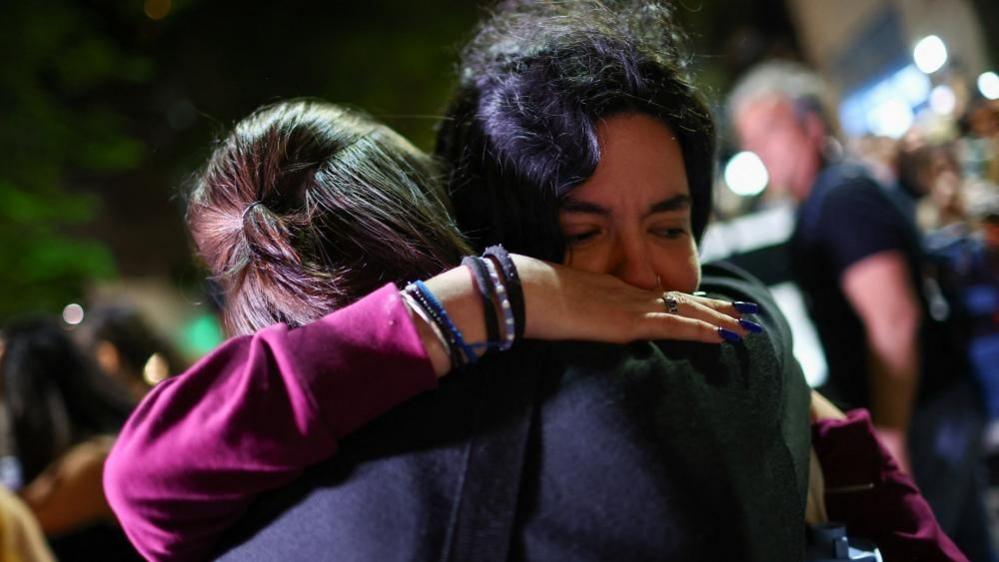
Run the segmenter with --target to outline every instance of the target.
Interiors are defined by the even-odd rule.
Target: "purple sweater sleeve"
[[[966,558],[940,528],[930,507],[910,477],[902,471],[876,438],[868,412],[864,409],[847,412],[847,420],[823,420],[812,424],[813,445],[822,466],[826,490],[826,505],[830,520],[846,522],[849,534],[874,541],[885,560],[930,561],[951,561],[968,562]]]
[[[292,482],[307,467],[335,453],[338,440],[400,403],[436,385],[436,377],[412,321],[394,286],[386,286],[356,303],[311,324],[293,330],[278,324],[253,335],[230,339],[183,374],[161,383],[143,400],[124,427],[105,466],[104,481],[107,497],[129,538],[144,557],[156,560],[189,560],[207,557],[220,534],[238,518],[256,495]]]

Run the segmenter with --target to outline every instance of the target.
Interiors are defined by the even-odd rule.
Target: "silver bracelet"
[[[430,327],[437,338],[440,342],[449,358],[451,354],[451,348],[449,343],[434,321],[428,315],[421,305],[414,300],[413,297],[404,291],[399,292],[406,306],[417,315]]]

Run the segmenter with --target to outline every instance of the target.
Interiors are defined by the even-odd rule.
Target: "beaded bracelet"
[[[506,249],[501,245],[495,245],[485,248],[484,256],[492,258],[498,262],[503,273],[505,284],[510,301],[515,322],[515,338],[523,338],[526,322],[526,315],[524,297],[522,285],[514,263]]]
[[[461,261],[462,265],[469,268],[473,274],[474,280],[482,301],[488,343],[499,341],[499,327],[494,303],[496,298],[497,287],[494,283],[490,283],[490,278],[485,259],[473,256],[466,256]]]
[[[503,341],[499,349],[502,351],[507,351],[513,346],[516,336],[516,331],[515,320],[510,300],[505,285],[501,279],[496,265],[490,260],[483,260],[493,284],[494,292],[498,302],[500,310],[503,315],[503,324],[504,328]]]

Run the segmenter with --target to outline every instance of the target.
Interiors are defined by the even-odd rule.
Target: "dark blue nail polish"
[[[757,304],[752,302],[736,301],[732,303],[736,310],[741,313],[750,314],[755,314],[759,312],[759,308]]]
[[[743,328],[750,332],[755,333],[759,333],[763,331],[763,327],[761,325],[751,321],[742,319],[739,319],[738,322]]]
[[[727,329],[720,327],[717,330],[719,335],[725,340],[729,342],[736,343],[742,341],[742,337],[737,333]]]

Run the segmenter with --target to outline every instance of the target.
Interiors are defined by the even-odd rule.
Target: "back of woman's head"
[[[30,481],[72,446],[91,436],[116,432],[124,422],[132,407],[125,391],[99,372],[54,319],[37,317],[11,321],[3,330],[3,354],[0,363],[3,403],[10,421],[17,455],[21,462],[25,481]]]
[[[218,145],[195,185],[188,204],[187,221],[198,251],[222,287],[226,301],[223,310],[224,324],[231,334],[249,333],[279,321],[295,327],[316,319],[391,281],[398,282],[435,274],[456,262],[465,246],[452,220],[432,160],[393,131],[362,114],[323,102],[300,100],[266,106],[245,119]]]
[[[504,2],[481,26],[462,54],[458,87],[438,134],[437,155],[452,168],[448,183],[459,224],[476,246],[502,242],[509,250],[560,261],[565,245],[557,223],[559,200],[592,175],[600,158],[596,129],[599,119],[626,112],[641,112],[661,120],[671,128],[681,145],[693,202],[693,229],[698,238],[704,229],[710,210],[715,140],[712,116],[687,77],[685,57],[680,53],[680,38],[668,7],[656,1],[579,0],[572,2],[546,2],[522,0]]]

